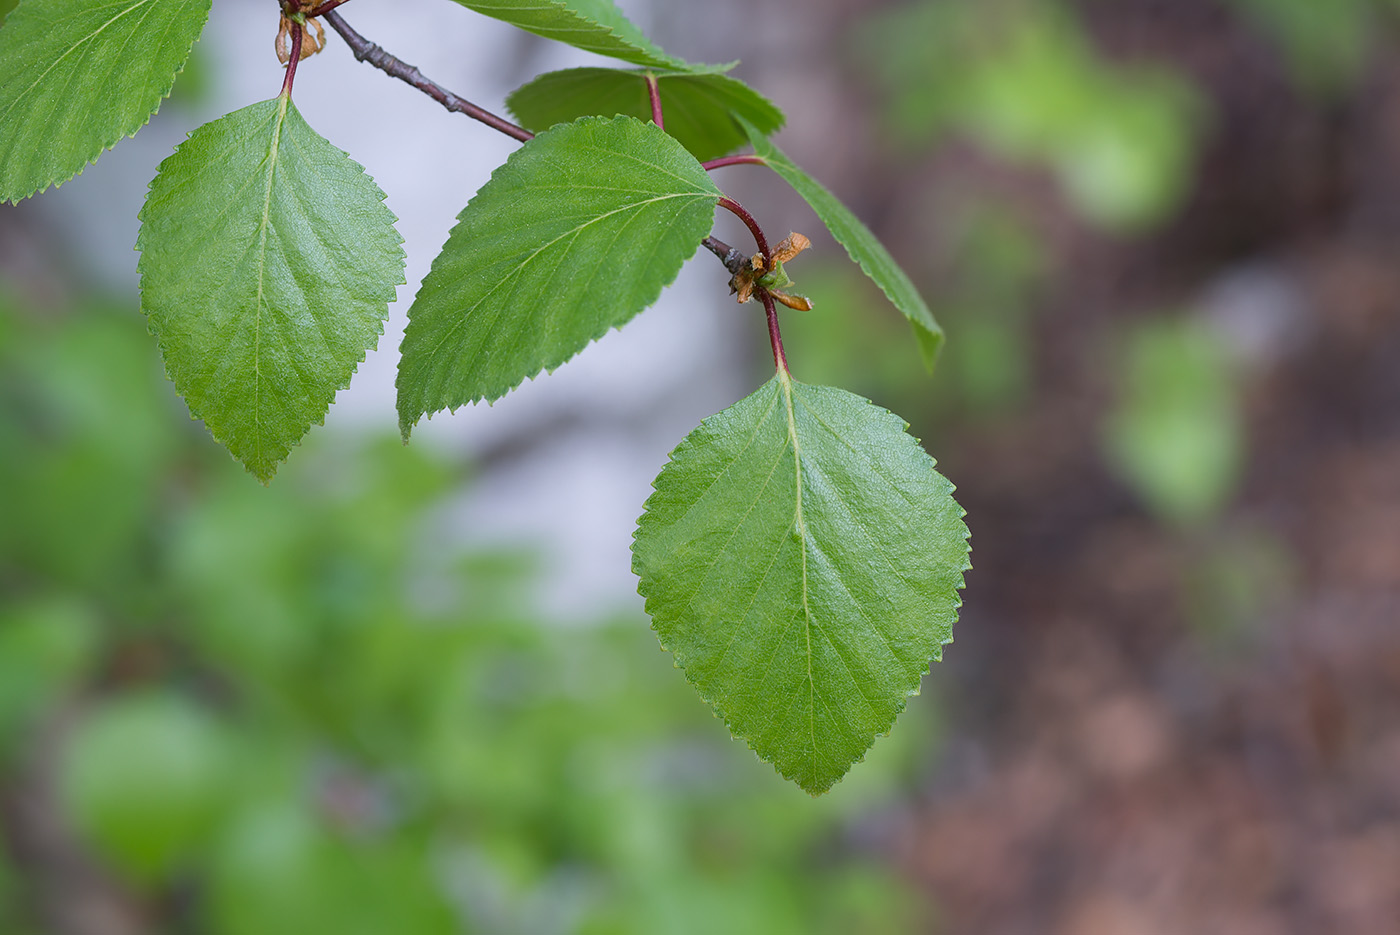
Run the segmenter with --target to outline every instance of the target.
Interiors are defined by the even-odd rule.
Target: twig
[[[646,81],[652,114],[653,121],[660,129],[665,130],[663,110],[659,90],[659,84],[654,74],[646,73]]]
[[[769,247],[765,237],[752,215],[737,202],[727,197],[721,197],[718,203],[720,207],[724,208],[739,217],[749,229],[753,236],[766,265],[770,255]]]
[[[290,97],[298,64],[301,58],[304,35],[304,26],[297,22],[291,22],[291,41],[290,56],[287,64],[284,82],[281,92],[282,96]]]
[[[719,158],[702,164],[703,168],[709,171],[727,166],[745,164],[768,165],[767,160],[760,156],[753,154],[746,154]]]
[[[521,142],[533,139],[533,133],[471,103],[425,77],[417,67],[409,65],[363,37],[350,27],[337,12],[327,12],[324,18],[349,45],[356,59],[367,63],[423,92],[450,111],[461,113]]]
[[[312,18],[326,15],[349,0],[328,0],[306,11],[305,15]]]
[[[419,69],[404,62],[356,32],[332,9],[343,0],[313,9],[308,15],[321,15],[346,42],[357,60],[367,63],[423,92],[450,111],[464,114],[523,143],[532,139],[535,134],[469,102],[425,77]],[[724,264],[731,274],[736,274],[749,263],[749,259],[740,251],[710,236],[703,242]],[[769,253],[767,243],[753,218],[736,202],[724,197],[719,204],[738,215],[754,233],[760,251],[766,258]],[[659,96],[654,78],[649,78],[649,86],[652,90],[653,116],[662,127]],[[715,161],[724,165],[733,164],[730,160],[739,162],[761,160],[757,157],[738,156]]]
[[[790,373],[780,332],[775,301],[766,289],[758,289],[757,291],[764,305],[772,351],[776,367],[781,371]]]
[[[740,249],[734,248],[710,235],[701,243],[722,261],[731,274],[736,275],[750,265],[750,259]]]

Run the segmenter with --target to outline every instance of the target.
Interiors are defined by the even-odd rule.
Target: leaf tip
[[[256,468],[245,463],[245,469],[254,476],[263,487],[270,487],[272,480],[276,473],[276,467],[268,468]]]
[[[926,371],[930,375],[934,373],[943,348],[947,338],[941,328],[931,328],[922,322],[914,321],[913,325],[922,360]]]

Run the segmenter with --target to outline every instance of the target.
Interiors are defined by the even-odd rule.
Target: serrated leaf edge
[[[387,205],[387,196],[367,170],[344,150],[337,147],[307,124],[309,129],[346,158],[349,163],[361,172],[372,187],[389,216],[391,229],[397,241],[401,273],[400,278],[391,284],[394,293],[387,299],[385,316],[377,320],[375,343],[362,349],[343,380],[337,386],[324,411],[307,425],[299,437],[290,443],[287,453],[273,462],[270,471],[264,475],[232,452],[224,438],[209,425],[184,393],[179,390],[167,360],[167,349],[164,341],[156,331],[149,315],[145,314],[144,301],[142,310],[149,334],[156,338],[162,361],[162,367],[166,377],[185,403],[191,420],[202,424],[212,437],[231,457],[265,486],[269,485],[280,466],[289,460],[293,451],[300,448],[313,427],[322,426],[339,393],[347,389],[370,352],[378,348],[379,338],[383,336],[387,319],[387,306],[397,301],[397,287],[406,284],[406,253],[402,245],[406,242],[396,225],[399,219]],[[284,106],[280,115],[277,136],[280,145],[281,126],[286,120],[287,107],[292,106],[289,98],[283,96]],[[206,125],[237,112],[232,111],[187,133],[185,143]],[[147,200],[162,171],[158,166],[157,174],[147,186]],[[135,249],[145,257],[141,250],[143,227],[138,233]],[[138,259],[138,276],[142,275],[142,261]],[[144,220],[144,203],[137,220]],[[275,165],[269,169],[269,178],[275,169]],[[144,287],[141,291],[144,300]]]
[[[850,260],[857,265],[871,282],[877,286],[891,304],[910,324],[915,331],[921,357],[928,371],[932,372],[947,336],[920,295],[920,306],[928,318],[929,322],[921,321],[919,316],[906,313],[891,290],[877,279],[866,261],[856,256],[853,248],[826,223],[817,210],[793,185],[794,190],[822,221],[832,236],[845,250]],[[834,201],[843,206],[876,242],[881,243],[864,223],[828,188],[801,168],[766,136],[741,117],[733,117],[749,137],[755,154],[776,174],[791,186],[791,182],[781,172],[778,165],[782,165],[801,174]],[[891,255],[891,260],[901,275],[908,279],[908,275]],[[911,287],[917,296],[919,289],[910,281]],[[932,341],[932,348],[926,347],[927,341]],[[764,147],[772,152],[762,152]],[[881,246],[888,254],[888,247]]]
[[[138,126],[130,131],[120,133],[109,142],[102,143],[101,148],[78,169],[66,177],[49,179],[38,188],[26,194],[0,196],[0,204],[16,205],[21,201],[60,187],[78,177],[90,166],[94,165],[105,153],[109,152],[124,140],[132,138],[148,125],[171,95],[180,75],[184,73],[195,45],[202,36],[203,29],[207,26],[212,6],[212,0],[206,3],[201,27],[185,52],[180,65],[171,77],[170,81],[158,98],[152,110]],[[0,18],[0,26],[9,21],[8,17]]]
[[[660,81],[671,79],[700,79],[714,77],[734,82],[757,97],[780,117],[778,124],[772,132],[776,133],[786,126],[786,114],[769,98],[748,84],[727,74],[741,62],[736,60],[728,63],[713,65],[696,65],[686,70],[671,68],[636,66],[629,68],[609,68],[605,66],[579,66],[542,73],[509,93],[505,102],[507,108],[519,122],[520,116],[516,111],[512,102],[520,92],[546,78],[558,78],[580,72],[612,72],[644,79],[649,74],[654,76]]]
[[[585,48],[566,41],[545,36],[505,19],[476,9],[459,0],[464,7],[485,16],[505,22],[523,31],[562,43],[589,53],[628,62],[641,67],[671,68],[685,70],[695,67],[692,63],[670,54],[628,19],[619,8],[618,12],[661,55],[667,64],[639,63],[619,55]],[[562,0],[536,0],[568,14],[578,21],[606,30],[607,34],[639,53],[652,57],[651,52],[636,45],[634,40],[621,33],[615,28],[588,17]]]
[[[399,417],[401,435],[405,443],[409,441],[412,431],[419,423],[443,412],[453,414],[461,408],[483,402],[490,406],[527,382],[533,382],[541,376],[551,374],[574,359],[591,345],[615,330],[619,331],[639,315],[658,301],[662,292],[672,284],[679,275],[680,268],[668,281],[658,282],[651,298],[626,321],[619,324],[609,324],[591,334],[581,348],[560,361],[542,366],[538,371],[526,375],[511,383],[494,386],[482,393],[464,401],[427,412],[419,412],[408,422],[400,410]],[[510,154],[506,161],[495,169],[489,178],[457,216],[457,220],[448,236],[449,243],[474,200],[497,180],[498,174],[502,173],[535,142],[548,137],[562,128],[568,128],[588,122],[614,123],[630,121],[648,127],[648,131],[661,133],[674,142],[673,137],[651,124],[626,115],[607,117],[594,115],[581,117],[571,122],[558,124],[538,134],[531,140]],[[446,244],[434,259],[424,283],[436,271],[446,249]],[[418,296],[409,307],[408,316],[411,325]],[[700,250],[701,242],[696,242],[695,251]],[[682,264],[694,256],[694,252]],[[423,292],[420,284],[419,295]]]
[[[890,734],[907,707],[908,699],[921,694],[923,673],[898,701],[890,727],[872,736],[858,756],[851,761],[841,775],[823,787],[811,788],[801,782],[795,772],[789,773],[758,750],[752,737],[738,732],[727,714],[690,675],[685,652],[668,646],[656,626],[652,605],[653,597],[647,591],[638,564],[637,546],[641,521],[651,510],[653,498],[658,491],[657,483],[674,462],[676,454],[688,440],[732,407],[707,417],[672,449],[665,464],[652,482],[652,493],[647,499],[632,535],[632,571],[638,578],[637,592],[644,599],[644,609],[651,621],[651,628],[656,635],[661,648],[672,655],[674,667],[682,671],[687,681],[717,718],[723,721],[733,738],[742,740],[762,760],[768,763],[785,780],[793,782],[814,798],[823,794],[845,778],[856,764],[862,763],[877,740]],[[936,648],[928,663],[942,662],[942,647],[954,643],[953,629],[963,605],[962,591],[966,588],[965,575],[972,569],[971,554],[971,531],[963,520],[968,513],[954,497],[965,545],[963,564],[957,570],[959,584],[954,590],[953,620],[949,625],[949,635]],[[920,439],[908,433],[910,425],[898,415],[868,399],[861,397],[874,411],[877,417],[887,417],[900,425],[903,433],[909,436],[929,460],[930,470],[936,470],[937,461],[923,447]],[[788,404],[791,421],[791,378],[787,377],[787,389],[780,390]],[[950,499],[958,488],[944,475],[939,475],[948,480]],[[789,441],[797,447],[793,437],[794,425],[789,421]],[[800,466],[798,462],[799,482],[797,486],[799,506],[801,497]],[[806,556],[804,547],[803,564],[805,577]],[[809,684],[813,683],[809,668]],[[795,461],[800,461],[795,449]]]

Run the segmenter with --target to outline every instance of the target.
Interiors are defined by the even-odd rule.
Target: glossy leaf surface
[[[403,282],[403,250],[382,192],[355,162],[312,130],[287,98],[280,97],[234,112],[195,131],[160,168],[143,209],[139,242],[142,304],[163,351],[168,374],[197,418],[253,473],[266,482],[313,423],[321,423],[338,389],[344,388],[368,349],[375,347],[397,284]]]
[[[141,129],[169,93],[207,19],[211,0],[85,0],[81,2],[24,1],[6,19],[0,33],[0,201],[15,202],[75,176],[105,150]]]
[[[560,365],[610,329],[621,326],[653,302],[709,232],[720,193],[698,162],[677,141],[654,126],[629,117],[587,118],[545,132],[517,150],[468,204],[417,295],[402,346],[398,383],[400,427],[406,437],[420,416],[478,401],[497,399],[527,378]]]
[[[483,14],[499,19],[546,38],[566,43],[590,52],[627,61],[639,65],[664,68],[686,68],[689,64],[665,52],[624,16],[611,0],[455,0],[460,4]]]
[[[891,725],[943,644],[950,642],[969,554],[966,528],[951,486],[896,416],[846,391],[797,383],[781,372],[759,391],[705,422],[681,442],[658,477],[635,536],[633,567],[660,640],[702,696],[757,753],[811,794],[825,792]]]
[[[745,126],[756,153],[806,201],[849,255],[880,288],[900,312],[911,322],[926,366],[932,369],[944,340],[944,334],[925,302],[908,276],[869,229],[834,195],[800,168],[753,126]]]
[[[653,70],[661,97],[667,132],[676,137],[698,160],[706,161],[723,156],[744,144],[748,139],[731,115],[743,117],[764,135],[778,131],[785,121],[782,112],[771,102],[740,81],[722,73],[723,67],[688,71]],[[577,68],[543,74],[507,97],[507,105],[523,126],[536,132],[587,115],[610,116],[623,113],[646,121],[652,118],[645,71],[601,68]]]

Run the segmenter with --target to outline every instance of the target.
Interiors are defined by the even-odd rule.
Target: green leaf
[[[889,728],[952,633],[968,558],[968,533],[949,484],[896,416],[844,390],[797,384],[782,370],[759,391],[703,423],[679,445],[658,477],[635,536],[633,567],[659,639],[703,697],[758,754],[813,795],[825,792]]]
[[[338,389],[344,388],[368,349],[375,347],[397,284],[404,282],[401,241],[381,191],[348,156],[311,130],[287,97],[281,96],[229,114],[196,130],[161,166],[142,211],[139,241],[142,304],[163,351],[167,372],[197,418],[253,473],[266,482],[311,425],[322,421]]]
[[[170,91],[207,19],[211,0],[87,0],[80,2],[25,0],[7,17],[0,33],[0,201],[15,202],[75,176],[91,161],[145,124]]]
[[[740,81],[720,73],[727,65],[705,70],[681,71],[653,70],[662,100],[667,132],[676,137],[698,160],[707,161],[728,154],[748,139],[730,115],[742,116],[764,134],[774,133],[784,124],[784,116],[773,104]],[[581,116],[625,114],[647,121],[652,116],[646,78],[648,72],[599,68],[579,68],[543,74],[507,97],[507,105],[523,126],[537,132]]]
[[[805,173],[751,124],[744,124],[755,152],[808,203],[849,255],[880,288],[900,312],[911,322],[926,366],[932,370],[944,340],[943,332],[915,286],[882,244],[854,214],[823,186]]]
[[[543,369],[553,370],[612,328],[621,326],[654,301],[710,231],[720,193],[699,163],[671,136],[632,117],[588,117],[543,133],[517,150],[468,204],[417,295],[403,343],[398,379],[400,427],[406,438],[420,416],[482,400],[493,401]]]
[[[688,63],[667,53],[651,41],[621,13],[611,0],[455,0],[462,5],[546,38],[566,43],[589,52],[621,59],[637,65],[665,68],[688,69]]]

